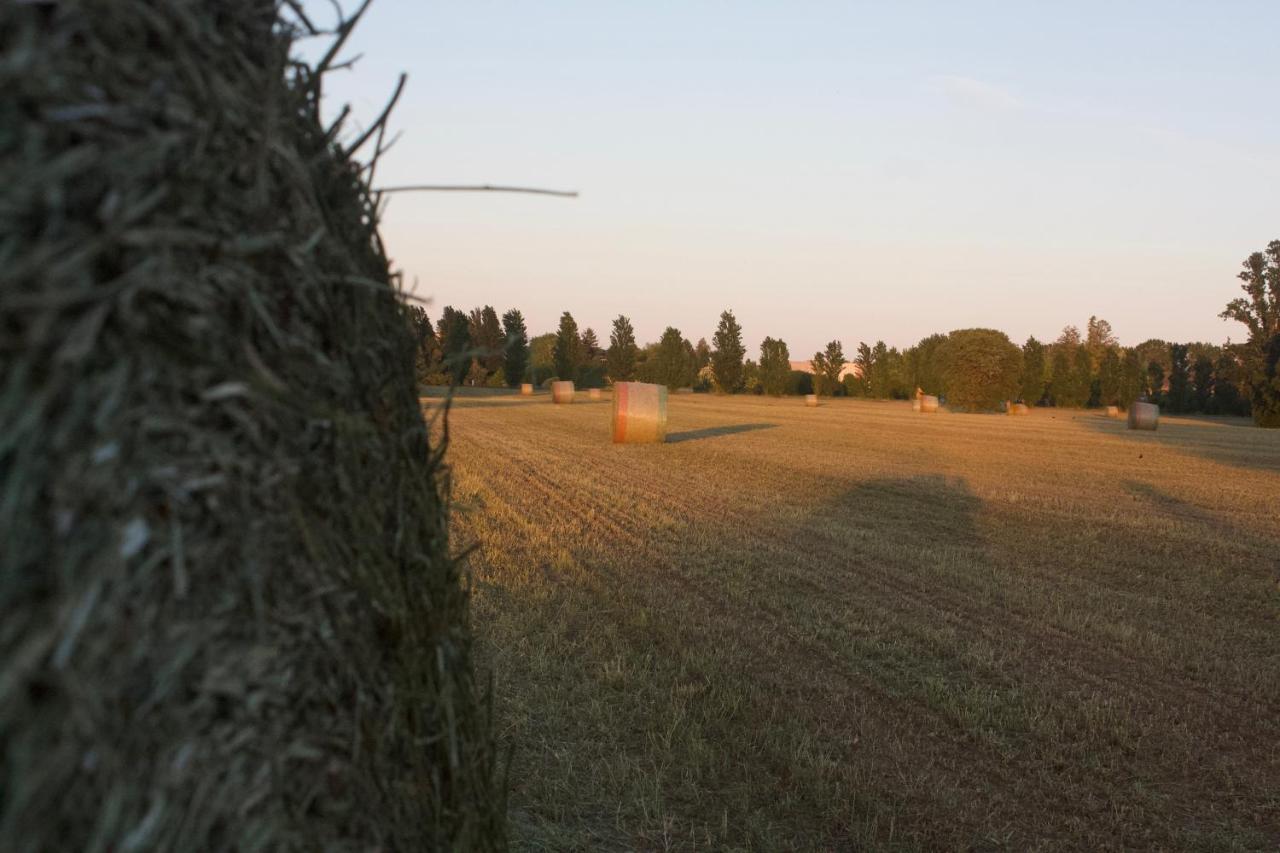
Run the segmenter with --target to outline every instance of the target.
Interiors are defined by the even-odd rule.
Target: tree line
[[[675,327],[667,327],[657,342],[639,346],[630,320],[621,314],[613,321],[607,345],[602,345],[593,329],[581,330],[570,312],[562,313],[557,330],[530,339],[520,310],[511,309],[499,317],[491,305],[465,312],[447,306],[436,326],[419,306],[410,310],[419,345],[418,377],[425,384],[463,384],[500,387],[570,378],[581,387],[601,387],[611,382],[637,380],[702,391],[780,395],[813,393],[879,399],[907,399],[918,391],[943,397],[956,409],[991,410],[1007,399],[1035,406],[1091,407],[1115,405],[1124,408],[1139,400],[1155,401],[1167,412],[1248,415],[1263,426],[1280,426],[1280,242],[1274,240],[1265,251],[1248,256],[1239,275],[1246,297],[1232,300],[1220,316],[1244,323],[1250,335],[1242,344],[1175,343],[1152,339],[1129,348],[1120,345],[1108,321],[1090,316],[1083,332],[1071,324],[1051,343],[1029,337],[1020,347],[997,329],[966,329],[928,336],[902,352],[881,342],[861,342],[848,360],[841,341],[833,340],[810,358],[812,372],[792,370],[788,345],[780,338],[764,337],[757,360],[748,359],[741,328],[731,310],[722,313],[710,344],[703,337],[695,345]]]

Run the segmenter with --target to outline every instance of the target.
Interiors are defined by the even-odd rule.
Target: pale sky
[[[364,54],[354,70],[329,76],[327,107],[348,102],[364,122],[376,116],[402,70],[410,77],[392,124],[403,136],[379,166],[378,183],[496,183],[579,190],[577,200],[493,194],[403,194],[391,199],[382,230],[390,253],[436,318],[443,306],[521,308],[533,334],[552,330],[564,309],[606,341],[613,316],[630,315],[642,343],[674,324],[691,340],[711,336],[723,308],[735,310],[753,358],[764,335],[784,338],[796,359],[839,337],[850,353],[860,340],[906,347],[929,333],[979,325],[1052,340],[1064,325],[1104,316],[1127,345],[1155,336],[1178,341],[1241,339],[1244,329],[1216,316],[1239,289],[1234,276],[1243,257],[1280,237],[1280,71],[1272,44],[1280,25],[1280,2],[740,2],[516,2],[375,0],[346,54]],[[329,4],[307,2],[321,19]]]

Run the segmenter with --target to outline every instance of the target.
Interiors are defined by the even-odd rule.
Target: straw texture
[[[667,406],[668,390],[666,386],[639,382],[620,382],[613,385],[612,422],[613,443],[660,443],[665,441],[667,421]]]
[[[575,391],[575,387],[573,381],[556,381],[551,383],[552,399],[555,404],[567,404],[573,402]]]
[[[1158,429],[1159,411],[1158,405],[1145,402],[1134,402],[1128,409],[1128,428],[1132,430],[1143,430],[1154,431]]]
[[[0,851],[500,849],[505,842],[489,715],[472,678],[466,592],[449,550],[443,447],[432,443],[418,406],[411,327],[381,245],[366,171],[319,121],[320,73],[291,57],[292,25],[271,0],[72,0],[41,4],[0,2]]]

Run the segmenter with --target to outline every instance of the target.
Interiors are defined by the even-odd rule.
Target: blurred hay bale
[[[919,399],[919,405],[917,410],[922,413],[936,413],[939,408],[939,401],[936,396],[928,395],[922,395]]]
[[[912,411],[917,413],[921,411],[921,404],[919,398],[913,398],[912,401]]]
[[[1008,405],[1007,414],[1013,416],[1024,416],[1030,414],[1030,407],[1023,403],[1010,403]]]
[[[520,391],[521,395],[526,396],[531,396],[533,393],[533,385],[530,383],[522,383],[520,387]]]
[[[1114,418],[1116,419],[1121,418],[1123,413],[1119,407],[1114,405],[1110,405],[1106,407],[1106,416],[1109,418]]]
[[[807,394],[804,401],[807,407],[817,407],[819,403],[818,398],[816,394]]]
[[[377,213],[358,165],[319,121],[320,79],[291,56],[292,29],[271,0],[67,0],[55,4],[0,3],[0,529],[0,850],[331,850],[496,849],[504,847],[503,810],[488,712],[472,675],[466,594],[449,548],[442,446],[432,446],[418,406],[411,327],[376,231]]]
[[[573,381],[555,381],[551,383],[552,399],[555,404],[565,404],[572,403],[574,398],[575,388]]]
[[[639,382],[614,383],[612,403],[613,443],[660,443],[664,441],[666,432],[668,390],[666,386]]]
[[[1159,411],[1158,405],[1145,402],[1136,402],[1130,405],[1128,412],[1128,429],[1154,431],[1158,429]]]
[[[600,388],[592,388],[588,390],[588,398],[592,401],[600,401],[602,398],[602,393]]]

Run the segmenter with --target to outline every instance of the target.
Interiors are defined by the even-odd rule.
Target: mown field
[[[546,395],[462,397],[450,415],[456,547],[473,546],[474,620],[483,665],[493,672],[499,736],[512,746],[509,816],[517,849],[588,850],[1100,849],[1280,850],[1280,432],[1257,430],[1244,421],[1164,418],[1158,433],[1135,433],[1091,411],[1037,410],[1029,417],[912,414],[907,404],[836,400],[808,410],[796,399],[671,397],[669,443],[661,446],[612,446],[606,400],[554,407]]]

